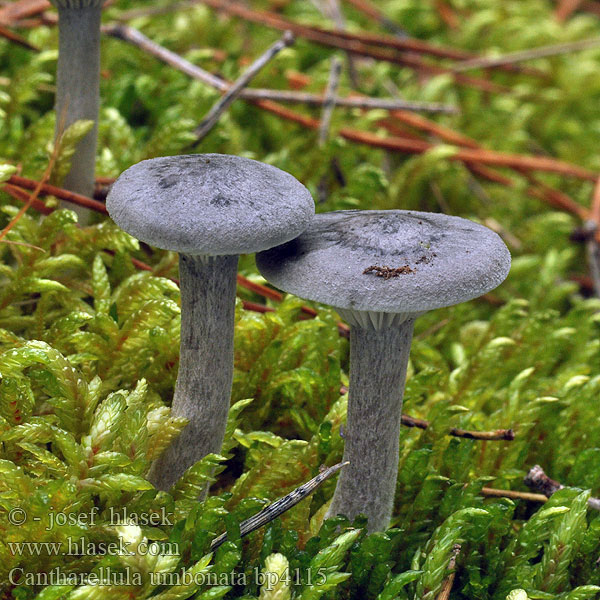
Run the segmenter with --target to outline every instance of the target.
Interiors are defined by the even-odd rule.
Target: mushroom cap
[[[465,219],[442,214],[400,210],[372,211],[347,210],[315,215],[309,228],[297,238],[285,244],[257,254],[257,265],[262,275],[278,288],[301,297],[346,310],[393,313],[418,313],[472,299],[498,286],[506,277],[510,268],[510,253],[500,237],[488,228]]]
[[[277,168],[251,159],[219,154],[198,154],[157,158],[143,161],[127,169],[115,182],[107,198],[107,208],[111,217],[121,228],[142,241],[160,248],[196,255],[227,255],[251,253],[270,248],[294,238],[308,226],[314,214],[314,203],[309,191],[291,175]]]

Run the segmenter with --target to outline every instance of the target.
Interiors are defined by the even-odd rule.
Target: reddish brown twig
[[[449,28],[453,29],[457,29],[459,25],[459,19],[454,11],[445,0],[436,0],[435,5],[437,11],[440,17]]]
[[[48,0],[19,0],[15,2],[11,2],[0,8],[0,24],[11,26],[18,21],[38,14],[52,7]]]
[[[340,31],[336,31],[302,25],[285,19],[274,13],[251,10],[239,3],[233,3],[226,0],[195,0],[218,10],[242,18],[247,21],[282,30],[289,30],[298,36],[324,46],[338,48],[351,53],[414,68],[430,74],[450,73],[456,82],[494,93],[507,93],[510,89],[481,78],[469,77],[453,72],[451,68],[443,67],[425,62],[417,53],[425,53],[452,58],[463,58],[462,53],[437,48],[413,39],[401,39],[389,36],[384,38],[370,34],[357,34]]]
[[[21,188],[9,184],[5,184],[2,189],[11,196],[21,202],[26,203],[30,201],[30,194],[26,192]],[[46,206],[43,202],[35,198],[30,204],[31,207],[42,214],[47,215],[52,213],[54,209]]]
[[[501,167],[538,171],[551,172],[595,182],[599,175],[584,168],[559,160],[552,158],[503,153],[490,150],[470,148],[460,148],[448,159],[468,163],[478,163]],[[436,146],[424,141],[419,141],[396,137],[382,138],[374,134],[345,128],[339,131],[341,136],[349,140],[372,146],[394,151],[415,154],[425,153]]]
[[[570,17],[570,15],[578,9],[582,3],[582,0],[560,0],[556,9],[555,10],[555,16],[557,20],[562,23]]]
[[[58,198],[89,209],[93,210],[102,214],[108,214],[105,205],[97,201],[87,197],[43,182],[40,186],[40,193],[52,195]],[[34,180],[15,175],[9,178],[7,182],[22,189],[35,190],[39,183]]]
[[[255,11],[248,9],[237,3],[233,3],[228,0],[194,0],[203,3],[216,10],[220,10],[248,21],[283,30],[289,29],[299,36],[319,44],[335,47],[374,58],[426,69],[433,66],[416,60],[416,54],[428,55],[440,58],[448,58],[456,60],[466,60],[475,56],[471,53],[453,48],[437,46],[419,39],[376,34],[364,32],[351,32],[344,30],[333,30],[299,24],[285,19],[278,14],[265,11]],[[501,86],[490,87],[490,82],[484,79],[473,78],[462,82],[491,91],[509,91]],[[408,54],[401,56],[388,53],[376,53],[372,47],[397,50]],[[512,65],[501,65],[501,69],[522,72],[522,68]],[[439,72],[451,73],[450,69],[438,67]],[[528,70],[529,73],[539,75],[540,71]],[[359,1],[365,9],[365,3]]]
[[[449,128],[440,125],[426,118],[407,111],[393,111],[392,117],[417,129],[434,135],[449,143],[474,149],[480,149],[479,144],[474,140]],[[526,177],[534,186],[528,189],[527,193],[555,207],[575,215],[584,220],[588,217],[587,209],[578,204],[567,195],[539,181],[525,169],[521,166],[514,166],[515,170]],[[466,165],[476,174],[494,182],[513,187],[516,183],[509,178],[480,164],[471,163]],[[385,120],[386,126],[389,126],[389,120]]]
[[[12,31],[8,28],[0,24],[0,37],[3,37],[11,42],[16,44],[27,49],[36,52],[40,52],[39,48],[30,43],[30,42],[18,34]]]

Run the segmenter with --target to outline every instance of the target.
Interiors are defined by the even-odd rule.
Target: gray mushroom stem
[[[93,120],[95,124],[93,129],[80,141],[72,160],[71,170],[66,177],[63,184],[65,188],[84,195],[91,196],[94,188],[94,174],[98,129],[100,54],[100,35],[101,15],[103,0],[54,0],[59,16],[59,54],[57,72],[56,113],[56,132],[57,136],[77,120]]]
[[[408,318],[402,322],[378,330],[352,323],[350,330],[350,384],[343,460],[350,463],[341,473],[327,517],[342,513],[352,519],[363,512],[368,518],[368,531],[377,531],[387,529],[392,514],[398,467],[400,425],[406,372],[415,318]]]
[[[150,481],[159,489],[168,490],[189,467],[209,453],[219,453],[223,442],[230,403],[233,373],[233,357],[234,321],[238,256],[194,256],[181,254],[179,261],[182,312],[179,371],[172,406],[172,415],[187,418],[189,422],[180,435],[154,463],[149,474]]]

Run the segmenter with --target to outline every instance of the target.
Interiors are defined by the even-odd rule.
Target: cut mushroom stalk
[[[152,466],[148,477],[158,489],[168,490],[189,467],[209,453],[220,453],[230,404],[233,369],[233,334],[238,254],[252,253],[292,239],[305,229],[314,213],[314,204],[309,192],[292,176],[271,166],[248,159],[218,154],[207,154],[160,158],[144,161],[128,169],[114,184],[107,199],[108,213],[121,228],[144,242],[180,253],[181,321],[180,365],[172,407],[172,415],[187,417],[189,423],[178,438]]]
[[[494,288],[504,280],[510,267],[510,254],[499,236],[487,228],[463,219],[439,214],[394,210],[390,211],[341,211],[316,215],[308,229],[297,238],[283,245],[260,253],[256,262],[263,276],[277,287],[293,294],[333,306],[350,323],[350,382],[344,460],[350,463],[340,476],[327,517],[342,513],[352,519],[363,512],[368,518],[370,532],[388,527],[393,510],[399,455],[399,436],[404,386],[414,320],[423,312],[472,299]]]

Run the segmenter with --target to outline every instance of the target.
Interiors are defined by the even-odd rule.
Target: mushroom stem
[[[368,518],[368,528],[370,532],[383,530],[388,527],[393,508],[398,467],[401,415],[406,372],[413,331],[414,318],[408,318],[399,324],[377,330],[352,324],[350,330],[350,383],[343,460],[351,463],[341,472],[327,517],[331,517],[341,513],[352,519],[363,512]]]
[[[94,189],[94,174],[98,127],[99,93],[101,2],[95,2],[90,6],[80,7],[76,1],[71,7],[63,1],[57,3],[59,18],[59,54],[57,72],[56,113],[56,136],[60,135],[62,131],[78,120],[93,120],[95,124],[93,129],[80,141],[72,160],[70,171],[64,181],[63,187],[71,191],[91,197]],[[86,212],[80,214],[80,218],[88,219],[90,212],[86,209],[79,209]]]
[[[233,347],[236,286],[238,256],[195,256],[180,254],[179,264],[182,312],[179,371],[172,406],[172,415],[186,418],[190,421],[178,437],[153,464],[149,474],[150,481],[159,489],[168,490],[188,468],[208,454],[220,452],[225,432],[230,402],[233,373]]]

